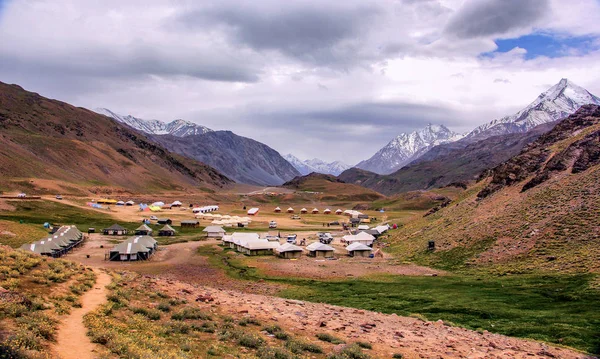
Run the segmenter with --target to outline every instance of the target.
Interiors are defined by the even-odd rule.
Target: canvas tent
[[[280,213],[281,212],[281,208],[280,207],[276,207],[274,210],[275,213]]]
[[[125,205],[128,206],[132,206],[136,203],[134,201],[130,200],[126,202],[125,201]]]
[[[354,243],[358,243],[363,244],[370,247],[375,239],[375,237],[369,234],[364,232],[361,232],[355,235],[347,235],[342,237],[343,241],[350,244]]]
[[[308,212],[306,208],[302,208],[301,211],[302,214],[306,214]]]
[[[212,238],[223,238],[226,232],[222,227],[218,226],[208,226],[202,231],[205,232],[207,237]]]
[[[373,249],[363,244],[356,242],[347,246],[346,249],[348,251],[348,255],[354,257],[367,257],[371,254],[372,250]]]
[[[135,229],[135,235],[149,235],[151,234],[153,230],[148,226],[146,224],[142,224],[141,226]]]
[[[185,220],[181,221],[181,227],[184,228],[197,228],[200,226],[200,222],[197,220]]]
[[[251,215],[253,216],[258,214],[259,210],[259,208],[252,208],[247,211],[247,215]]]
[[[319,257],[330,258],[334,256],[334,248],[328,245],[318,242],[314,242],[305,248],[309,251],[308,255],[314,257]]]
[[[287,213],[294,213],[294,209],[291,207],[290,206],[287,210]]]
[[[176,231],[168,224],[167,223],[164,227],[159,230],[159,236],[174,236],[176,233]]]
[[[303,250],[302,248],[297,246],[290,243],[285,243],[275,250],[277,254],[280,258],[291,259],[296,258],[300,258]]]
[[[313,214],[318,214],[319,212],[320,211],[316,208],[315,207],[312,211]]]
[[[127,235],[128,231],[127,229],[122,226],[121,227],[119,224],[115,224],[107,228],[103,229],[103,234],[106,235],[119,235],[117,236],[123,235]]]
[[[330,214],[331,212],[332,211],[328,208],[324,210],[323,213],[326,214]]]
[[[141,243],[135,243],[126,241],[117,245],[110,250],[109,255],[109,260],[114,261],[130,261],[143,260],[148,259],[150,254],[150,250]]]
[[[137,243],[139,243],[150,250],[149,254],[151,255],[152,254],[156,251],[158,247],[158,243],[153,237],[149,236],[135,236],[137,237],[132,237],[127,240],[126,242]]]
[[[180,207],[182,206],[182,202],[177,200],[175,201],[171,204],[171,207]]]

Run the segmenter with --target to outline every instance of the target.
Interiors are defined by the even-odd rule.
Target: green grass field
[[[395,313],[401,315],[419,315],[433,321],[441,319],[459,326],[475,330],[483,330],[512,336],[530,338],[568,346],[596,354],[600,353],[600,313],[597,309],[600,305],[600,291],[591,287],[595,275],[535,275],[499,276],[468,274],[452,274],[448,276],[426,277],[393,276],[389,275],[357,279],[324,281],[292,278],[269,277],[227,256],[227,250],[222,251],[210,246],[204,246],[199,248],[199,254],[209,256],[210,263],[225,270],[231,277],[244,280],[262,280],[285,284],[289,287],[278,294],[283,297],[346,306],[387,313]]]

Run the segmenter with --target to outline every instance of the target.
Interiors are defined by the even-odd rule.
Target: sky
[[[88,108],[106,107],[117,113],[167,121],[181,118],[218,130],[227,130],[261,141],[283,154],[291,153],[302,159],[317,157],[328,161],[341,160],[351,165],[369,157],[400,133],[419,129],[430,123],[442,124],[457,132],[465,132],[481,124],[518,111],[563,77],[600,95],[600,0],[378,0],[372,1],[270,0],[237,1],[225,0],[105,0],[96,2],[79,0],[0,0],[0,82],[14,83],[45,96]]]

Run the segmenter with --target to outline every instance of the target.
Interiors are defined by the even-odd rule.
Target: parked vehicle
[[[57,195],[54,197],[58,200],[62,200],[63,199],[62,195]]]
[[[297,235],[295,234],[289,234],[286,239],[287,243],[296,244],[297,244]]]
[[[151,221],[152,220],[158,220],[158,217],[153,215],[149,217]]]
[[[295,220],[299,220],[302,218],[298,215],[293,215],[292,214],[291,219]]]
[[[269,228],[277,228],[277,222],[275,221],[270,221],[269,224]]]
[[[276,235],[267,235],[266,238],[268,241],[273,242],[278,242],[280,239],[280,237]]]
[[[319,232],[317,233],[320,242],[326,244],[330,244],[333,240],[333,236],[328,232]]]

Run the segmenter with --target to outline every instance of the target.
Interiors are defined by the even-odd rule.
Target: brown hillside
[[[172,154],[143,135],[102,115],[58,101],[47,99],[35,93],[29,92],[16,85],[8,85],[0,82],[0,173],[3,178],[38,178],[59,180],[85,186],[116,186],[130,191],[143,192],[162,190],[182,190],[195,187],[208,188],[221,187],[230,183],[229,179],[212,168],[199,162]]]
[[[362,201],[374,201],[386,197],[372,190],[356,185],[346,183],[331,175],[316,173],[312,173],[305,176],[299,176],[283,184],[281,187],[293,189],[297,191],[310,192],[321,192],[325,195],[321,200],[339,200]]]
[[[600,229],[598,225],[600,221],[600,162],[597,155],[597,140],[600,129],[600,112],[598,106],[587,106],[566,119],[520,154],[493,170],[490,177],[468,189],[462,196],[437,212],[405,226],[395,237],[396,246],[392,249],[402,256],[425,263],[447,267],[476,266],[489,266],[503,272],[528,272],[540,270],[567,272],[600,272]],[[426,250],[429,239],[436,241],[436,249],[433,253]],[[523,192],[523,185],[534,183]]]

